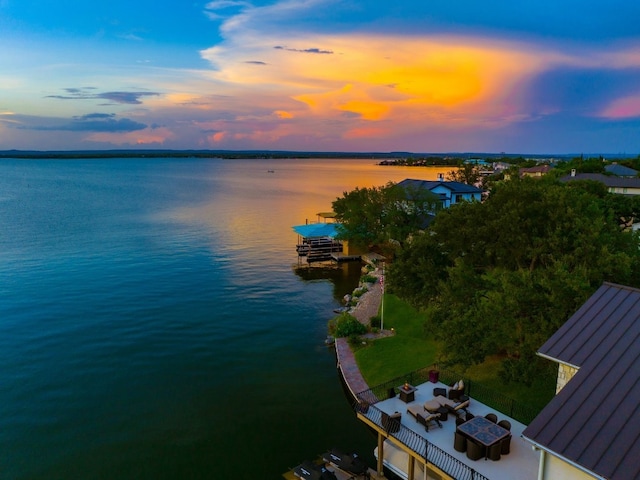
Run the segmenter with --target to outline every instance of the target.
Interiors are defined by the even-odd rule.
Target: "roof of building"
[[[622,177],[611,175],[607,175],[596,173],[577,173],[574,175],[567,175],[560,178],[560,181],[567,182],[577,180],[591,180],[598,181],[605,184],[607,187],[630,188],[640,188],[640,178],[634,177],[635,178]]]
[[[538,354],[580,368],[574,376],[523,432],[523,436],[544,449],[604,478],[614,480],[640,477],[640,290],[605,282],[580,308],[539,350]]]
[[[425,188],[431,191],[439,186],[443,186],[449,189],[451,192],[461,194],[467,193],[468,194],[480,194],[483,192],[480,188],[460,182],[452,181],[443,181],[438,180],[434,181],[427,180],[405,179],[398,183],[399,186],[415,188]]]
[[[626,177],[633,177],[637,176],[638,172],[637,170],[615,163],[604,166],[606,172],[610,173],[617,176]]]
[[[337,236],[338,232],[337,228],[339,224],[335,223],[312,223],[310,224],[300,225],[291,227],[296,233],[304,238],[318,238],[325,237],[334,238]]]
[[[519,171],[520,175],[527,174],[541,173],[542,174],[546,173],[552,169],[553,167],[549,165],[545,164],[546,165],[539,165],[531,167],[523,167],[519,169]]]

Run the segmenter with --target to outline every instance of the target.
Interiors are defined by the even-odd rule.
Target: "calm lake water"
[[[351,263],[324,272],[298,273],[293,225],[316,221],[316,212],[331,211],[331,202],[345,191],[410,178],[434,179],[443,169],[376,166],[374,160],[109,159],[105,160],[0,160],[0,479],[277,479],[291,467],[334,446],[356,450],[372,462],[375,438],[358,422],[342,390],[336,368],[335,351],[323,345],[327,323],[344,294],[352,291],[359,275],[359,264]]]

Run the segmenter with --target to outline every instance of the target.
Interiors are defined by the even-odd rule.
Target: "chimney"
[[[571,177],[575,177],[576,175],[576,169],[571,169]]]

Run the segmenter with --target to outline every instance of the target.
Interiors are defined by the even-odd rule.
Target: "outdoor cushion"
[[[425,402],[423,406],[425,410],[430,411],[434,411],[441,407],[443,405],[438,401],[438,397],[437,397],[433,399]]]

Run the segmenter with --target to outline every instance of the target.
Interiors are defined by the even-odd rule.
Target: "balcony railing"
[[[462,379],[465,385],[465,394],[482,403],[506,415],[527,426],[539,412],[535,409],[531,408],[485,386],[478,382],[473,381],[453,371],[439,368],[436,365],[417,370],[399,377],[360,393],[356,395],[358,401],[372,405],[382,400],[389,398],[390,389],[395,389],[406,382],[416,385],[429,381],[433,371],[437,371],[440,382],[449,385]]]
[[[389,435],[395,438],[401,443],[411,450],[417,456],[441,470],[451,477],[460,480],[490,480],[464,463],[452,456],[412,430],[400,424],[396,432],[388,432]],[[372,422],[382,429],[386,429],[382,421],[382,411],[373,405],[369,404],[365,400],[361,398],[358,407],[360,414],[365,416]]]

